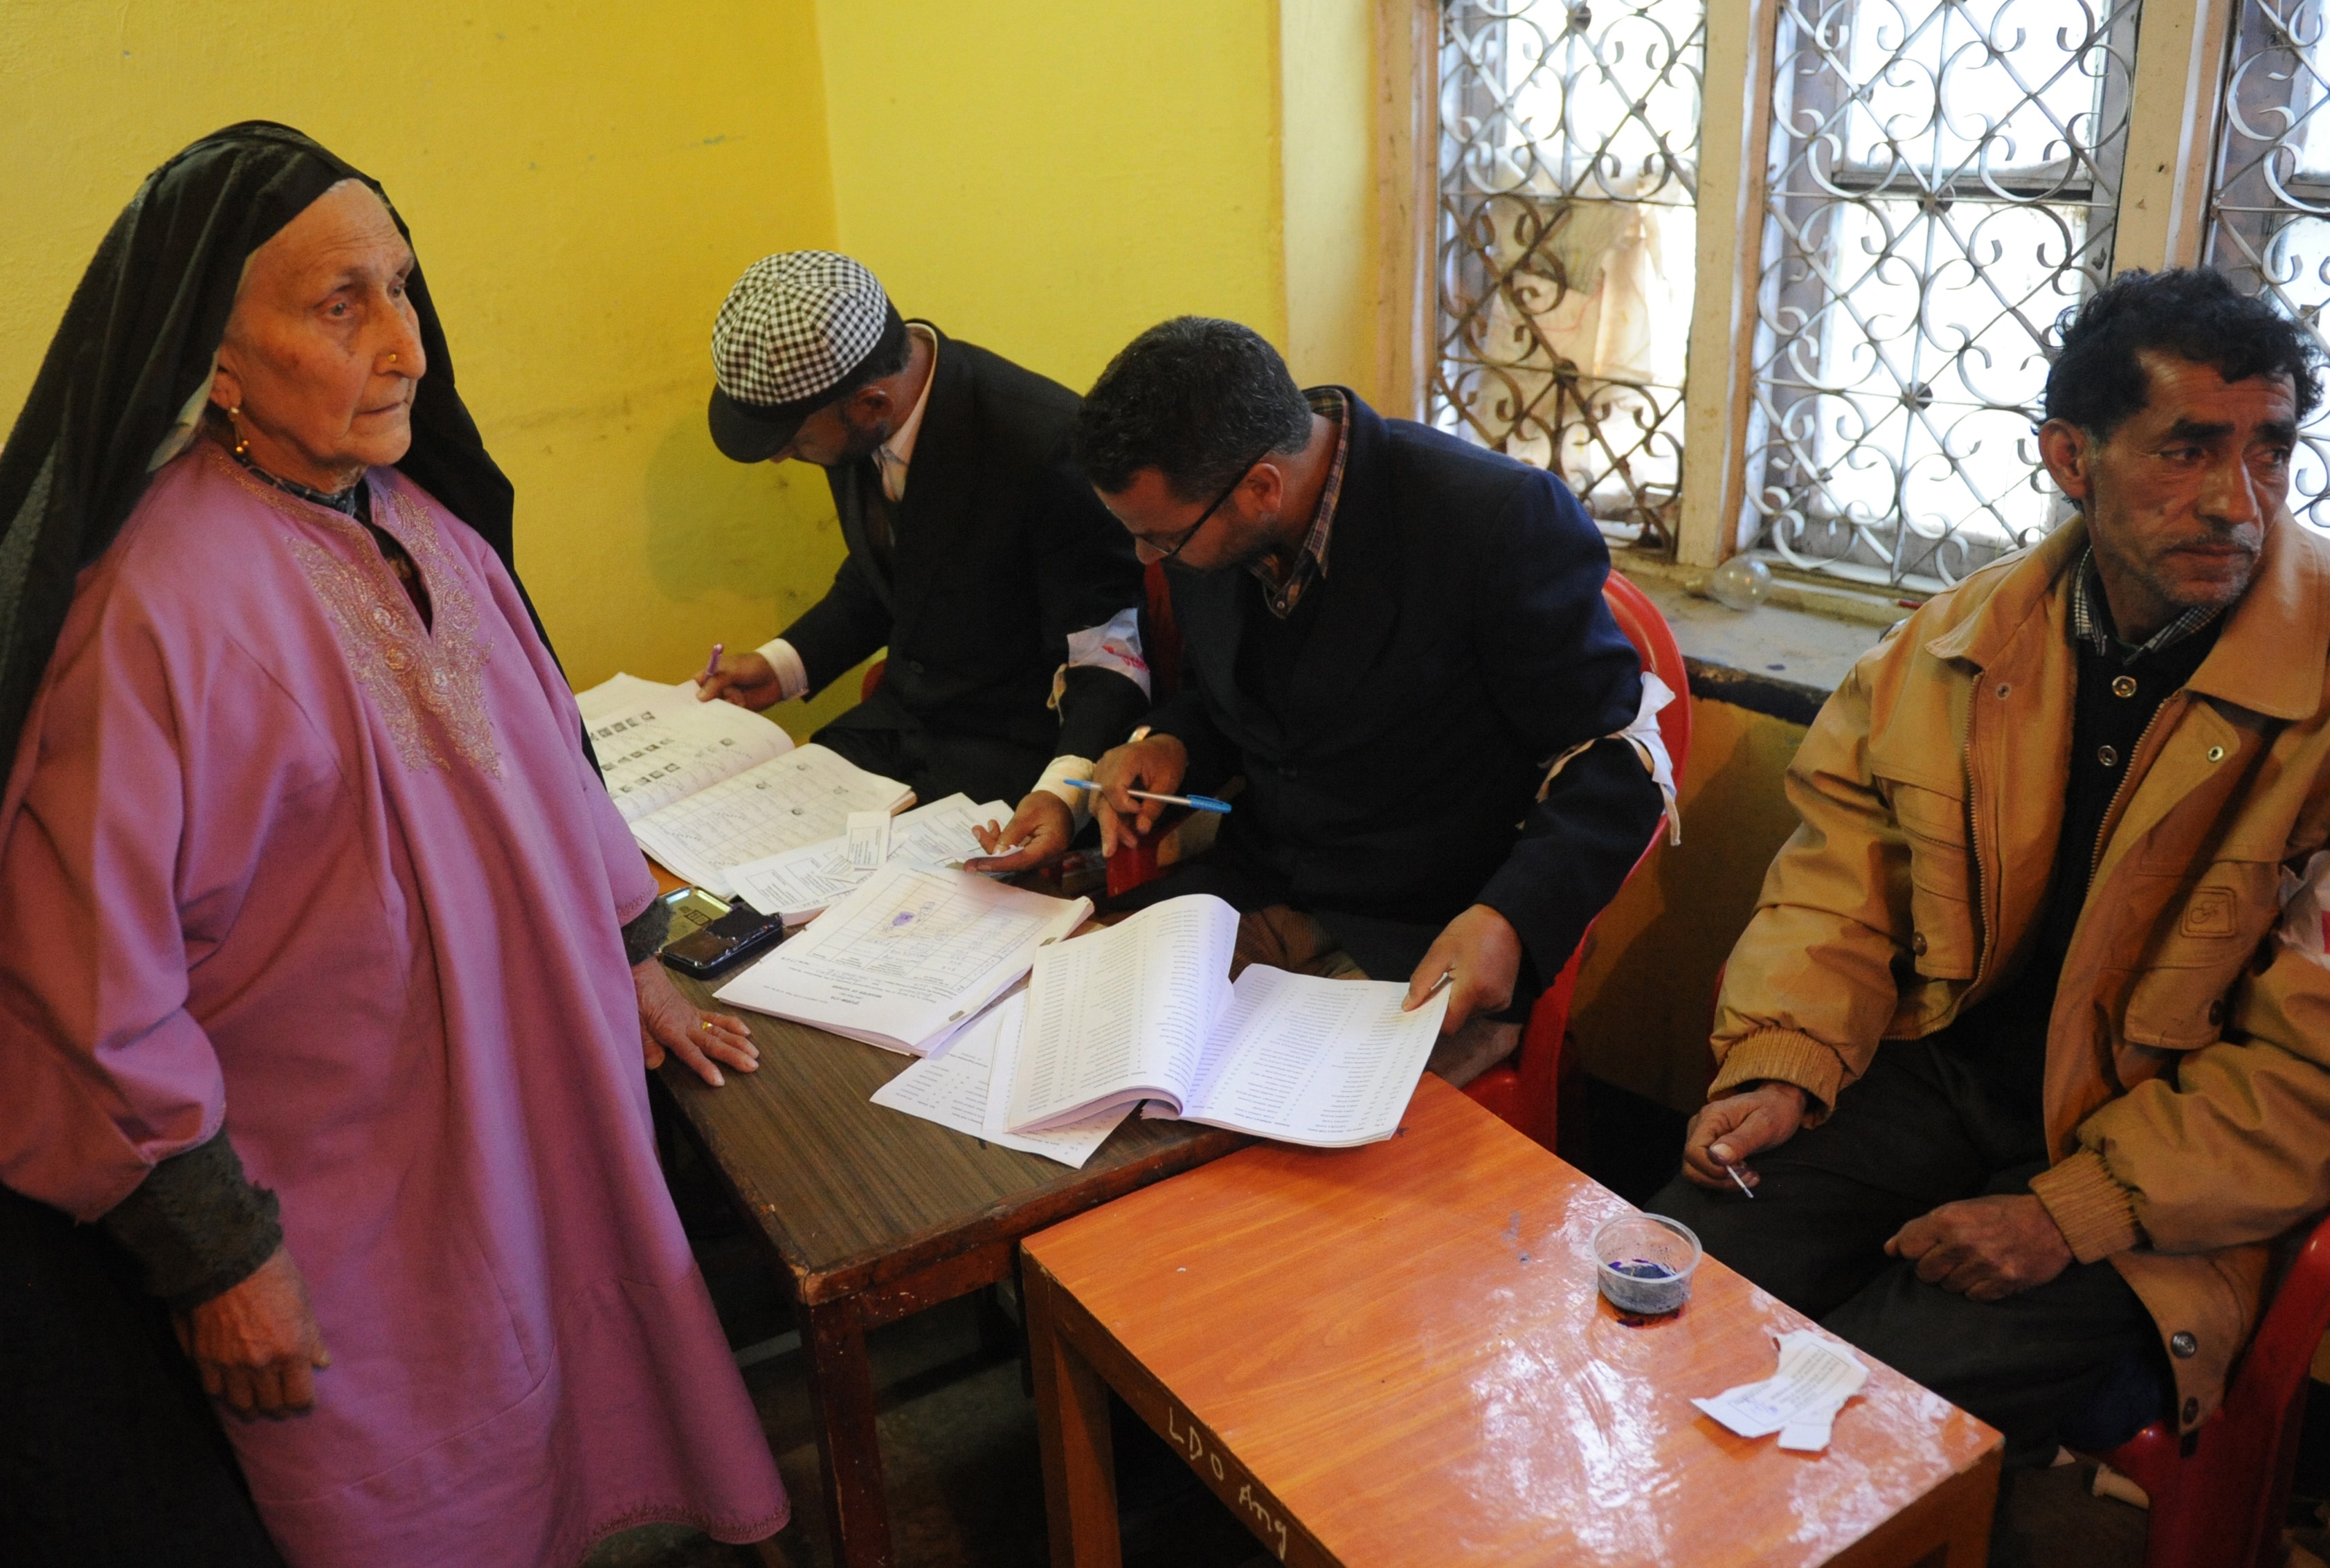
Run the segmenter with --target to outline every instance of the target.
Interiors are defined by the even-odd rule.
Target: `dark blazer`
[[[1521,936],[1540,977],[1549,980],[1632,867],[1657,823],[1661,797],[1631,746],[1613,741],[1574,759],[1537,803],[1549,762],[1572,747],[1625,728],[1641,702],[1640,661],[1600,596],[1609,566],[1605,544],[1574,497],[1551,475],[1410,422],[1383,419],[1351,394],[1350,443],[1323,578],[1311,584],[1316,616],[1292,667],[1287,713],[1279,719],[1236,681],[1243,630],[1261,600],[1261,586],[1241,567],[1208,574],[1168,567],[1175,614],[1184,640],[1182,693],[1151,715],[1152,727],[1181,737],[1191,752],[1189,786],[1202,791],[1242,772],[1248,786],[1223,826],[1223,847],[1285,880],[1296,908],[1438,926],[1477,901],[1503,913]]]
[[[1142,574],[1129,535],[1101,504],[1066,451],[1078,396],[976,346],[940,336],[933,377],[895,524],[895,574],[882,572],[867,539],[862,487],[878,485],[870,461],[827,470],[848,553],[828,594],[781,633],[800,656],[813,693],[886,645],[883,695],[931,730],[1006,738],[1051,755],[1065,753],[1094,758],[1122,738],[1148,703],[1134,682],[1107,669],[1071,670],[1057,715],[1047,708],[1055,674],[1066,661],[1067,633],[1105,623],[1122,610],[1143,603]]]

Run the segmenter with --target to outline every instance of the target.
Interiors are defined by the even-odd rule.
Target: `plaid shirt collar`
[[[1249,571],[1263,585],[1265,603],[1274,617],[1283,620],[1290,616],[1312,582],[1327,576],[1331,531],[1350,447],[1350,419],[1348,400],[1340,389],[1332,385],[1306,390],[1305,396],[1312,412],[1336,422],[1339,432],[1335,450],[1312,525],[1290,570],[1282,581],[1265,558],[1250,564]]]
[[[2117,655],[2125,665],[2163,651],[2209,626],[2221,613],[2221,607],[2197,606],[2185,610],[2138,647],[2128,644],[2117,637],[2095,561],[2093,546],[2085,548],[2074,571],[2074,588],[2070,609],[2070,627],[2074,641],[2088,645],[2099,656]]]

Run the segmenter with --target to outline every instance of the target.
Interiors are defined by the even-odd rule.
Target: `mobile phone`
[[[687,886],[663,896],[662,902],[670,913],[670,922],[665,946],[691,935],[730,912],[731,904],[692,886]]]
[[[781,939],[783,933],[781,917],[762,915],[748,904],[739,901],[720,916],[692,933],[668,943],[661,952],[662,961],[677,971],[700,979],[709,979],[748,956],[760,952]]]

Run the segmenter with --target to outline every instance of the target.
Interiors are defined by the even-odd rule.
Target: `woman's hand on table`
[[[645,1064],[651,1070],[661,1067],[668,1052],[678,1058],[710,1086],[723,1085],[722,1065],[744,1073],[758,1070],[758,1051],[744,1023],[734,1016],[696,1008],[681,996],[658,958],[650,957],[632,969],[638,998]]]

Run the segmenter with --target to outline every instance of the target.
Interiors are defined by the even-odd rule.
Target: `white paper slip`
[[[845,839],[831,839],[730,868],[725,875],[733,890],[762,914],[779,917],[790,927],[810,920],[865,881],[871,872],[852,865]],[[1011,809],[999,801],[978,805],[959,793],[890,819],[890,842],[886,862],[923,871],[954,868],[964,859],[984,853],[972,832],[973,824],[1008,821]]]
[[[1016,989],[965,1025],[943,1051],[915,1062],[871,1097],[872,1102],[922,1117],[985,1141],[1080,1168],[1122,1119],[1122,1110],[1047,1133],[1021,1136],[1003,1127],[1004,1096],[995,1091],[998,1084],[1007,1085],[1010,1061],[1018,1048],[1025,1015],[1025,990]]]
[[[846,858],[854,871],[867,872],[879,870],[889,857],[892,819],[886,812],[851,812],[848,816],[844,842]]]
[[[723,1002],[809,1024],[887,1049],[922,1054],[931,1051],[1027,972],[1040,949],[1072,932],[1091,912],[1088,899],[1064,900],[1018,889],[961,871],[921,871],[895,864],[883,868],[791,939],[718,991]]]
[[[777,853],[844,835],[851,812],[895,810],[912,802],[912,792],[899,782],[866,772],[825,747],[812,744],[788,752],[631,821],[632,834],[642,848],[672,872],[723,898],[734,896],[726,874],[732,868]]]
[[[1753,1439],[1779,1432],[1781,1447],[1802,1451],[1818,1451],[1827,1446],[1836,1414],[1867,1381],[1868,1369],[1847,1345],[1807,1328],[1781,1336],[1776,1342],[1779,1354],[1777,1370],[1770,1378],[1730,1388],[1710,1398],[1692,1399],[1693,1405],[1739,1436]]]
[[[791,739],[780,727],[754,713],[725,702],[698,703],[692,685],[665,688],[621,673],[577,698],[607,791],[626,821],[634,822],[651,813],[697,794],[793,749]]]

